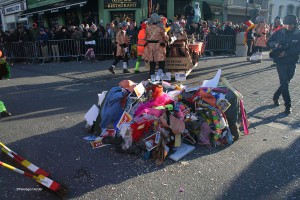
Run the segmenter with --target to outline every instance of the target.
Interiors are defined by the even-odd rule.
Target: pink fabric
[[[202,144],[206,144],[204,145],[211,144],[210,141],[210,137],[209,135],[214,132],[213,131],[209,126],[208,123],[204,122],[203,122],[201,126],[201,131],[199,141],[200,139],[199,143]]]
[[[242,119],[244,131],[245,135],[248,135],[249,133],[248,125],[246,116],[244,108],[243,100],[241,98],[240,103],[240,107],[242,114]]]

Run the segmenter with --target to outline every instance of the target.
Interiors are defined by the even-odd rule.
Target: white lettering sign
[[[21,7],[20,4],[15,4],[17,5],[13,5],[5,8],[5,14],[10,14],[14,13],[19,12],[21,11]]]

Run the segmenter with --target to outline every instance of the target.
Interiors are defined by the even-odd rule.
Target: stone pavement
[[[268,58],[268,54],[266,51],[262,63],[254,63],[246,62],[244,57],[215,56],[211,57],[203,57],[200,61],[198,67],[193,70],[184,84],[202,81],[213,77],[218,69],[222,69],[222,76],[225,76],[233,86],[237,88],[244,96],[244,103],[252,123],[252,127],[262,124],[267,124],[271,126],[275,126],[282,129],[290,128],[295,129],[300,128],[300,85],[298,80],[300,79],[300,73],[297,69],[294,77],[290,85],[293,113],[287,117],[284,113],[283,98],[279,99],[282,103],[280,107],[273,107],[272,95],[279,85],[279,81],[276,69],[276,67],[272,66],[273,62]],[[52,63],[33,65],[17,65],[16,68],[21,68],[27,70],[43,73],[51,75],[56,75],[87,83],[101,84],[103,88],[110,88],[112,83],[117,83],[125,77],[137,82],[148,78],[147,70],[142,65],[141,70],[142,74],[122,74],[122,67],[120,62],[116,69],[117,75],[111,75],[107,69],[111,65],[112,60],[107,60],[96,63],[89,63],[69,62],[56,64]],[[130,60],[129,65],[132,72],[134,71],[135,60]]]

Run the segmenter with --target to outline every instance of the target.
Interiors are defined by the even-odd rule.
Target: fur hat
[[[161,19],[161,18],[157,13],[153,13],[151,16],[151,19],[152,23],[159,23]]]
[[[172,31],[175,33],[182,33],[183,31],[183,30],[179,23],[174,23],[172,27]]]

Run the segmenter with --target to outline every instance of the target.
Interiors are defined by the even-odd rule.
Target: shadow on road
[[[230,185],[223,193],[223,195],[218,198],[218,200],[233,199],[278,199],[299,199],[300,197],[299,183],[300,173],[300,137],[291,145],[285,149],[275,149],[263,154],[251,163]]]
[[[92,149],[91,145],[82,138],[88,135],[84,127],[84,123],[80,123],[67,129],[62,129],[44,134],[38,135],[23,139],[17,141],[6,145],[14,151],[36,165],[49,172],[52,179],[66,186],[69,190],[69,198],[73,198],[83,196],[87,193],[106,186],[110,190],[109,186],[114,187],[114,185],[121,183],[132,178],[137,177],[160,170],[169,165],[173,165],[175,162],[168,159],[160,166],[156,166],[154,159],[145,160],[140,156],[116,153],[113,146],[111,145],[96,149]],[[17,191],[17,188],[41,188],[35,181],[5,169],[0,168],[1,172],[0,183],[0,187],[4,196],[9,197],[17,196],[23,199],[32,199],[33,195],[37,199],[56,199],[55,195],[49,192],[44,189],[40,192],[32,191],[23,192]],[[198,146],[192,153],[186,156],[183,160],[190,160],[220,152],[230,146],[214,148],[209,148]],[[17,167],[22,168],[20,165],[7,159],[3,152],[0,156],[0,160],[7,161]]]

